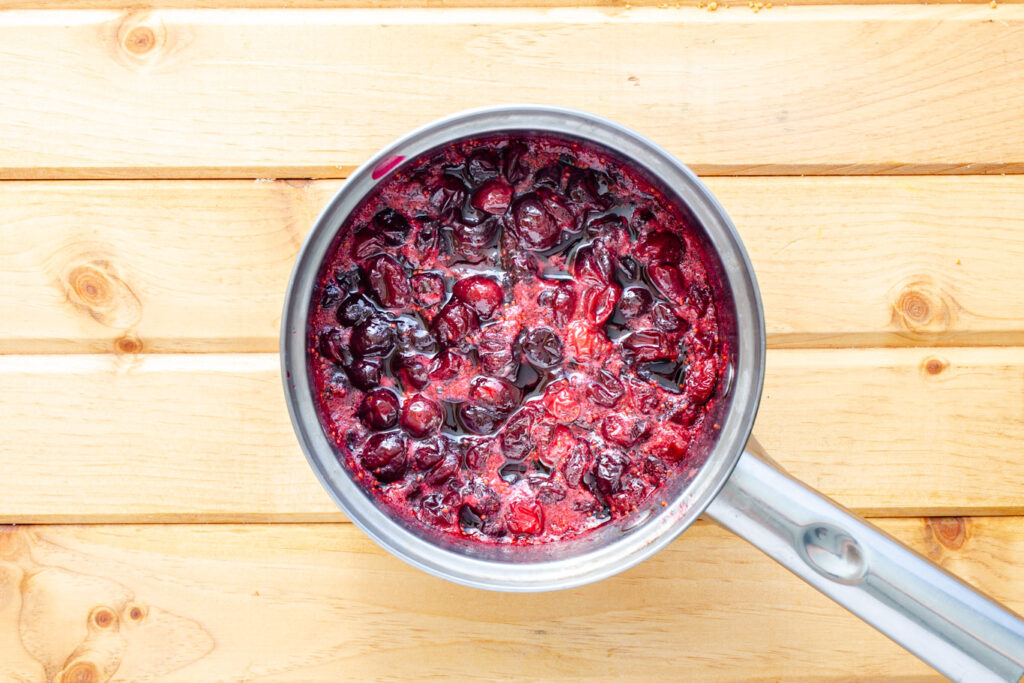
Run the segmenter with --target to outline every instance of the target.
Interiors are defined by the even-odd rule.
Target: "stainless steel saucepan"
[[[301,446],[324,487],[350,519],[386,550],[424,571],[467,586],[508,591],[541,591],[573,587],[608,577],[640,562],[670,543],[702,514],[741,536],[954,681],[1019,681],[1024,675],[1024,621],[839,505],[785,474],[748,443],[761,394],[765,364],[765,333],[762,306],[752,266],[734,226],[712,194],[690,170],[653,142],[613,122],[581,112],[549,107],[504,106],[464,112],[432,123],[393,142],[354,173],[323,210],[301,249],[288,288],[282,320],[281,358],[288,407]],[[492,546],[432,535],[395,519],[351,478],[339,461],[317,418],[306,357],[307,316],[319,268],[345,218],[376,183],[419,155],[450,142],[480,135],[545,133],[588,141],[639,168],[689,215],[714,262],[709,269],[716,295],[721,331],[733,352],[717,413],[704,423],[721,426],[695,439],[695,474],[670,484],[665,508],[655,504],[573,541],[530,547]]]

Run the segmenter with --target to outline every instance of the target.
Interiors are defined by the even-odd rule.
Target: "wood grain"
[[[930,669],[855,617],[848,614],[744,542],[711,525],[699,523],[663,552],[620,576],[580,589],[533,595],[500,594],[459,587],[424,574],[385,554],[351,525],[262,525],[31,527],[0,530],[0,630],[0,677],[36,683],[61,672],[88,672],[94,681],[303,680],[454,677],[493,680],[510,676],[582,680],[942,680]],[[1024,520],[1017,518],[883,520],[882,527],[1016,610],[1024,609]]]
[[[0,74],[0,153],[2,178],[167,177],[318,177],[342,175],[396,136],[435,117],[468,107],[517,100],[576,107],[609,116],[648,135],[704,174],[994,173],[1024,171],[1024,88],[1024,53],[1019,50],[1024,7],[1009,4],[994,11],[985,5],[885,6],[866,5],[710,12],[690,7],[669,12],[655,8],[342,9],[296,10],[11,11],[0,16]]]
[[[276,354],[117,356],[0,356],[0,403],[4,438],[0,443],[0,471],[4,472],[0,522],[279,521],[319,521],[343,518],[320,487],[299,450],[285,409]],[[755,432],[769,453],[794,474],[848,506],[868,515],[1024,514],[1024,461],[1017,455],[1024,436],[1024,348],[864,350],[778,350],[769,352],[767,382]]]
[[[570,3],[565,0],[439,0],[170,0],[133,0],[129,2],[113,0],[0,0],[0,10],[15,9],[24,10],[51,9],[130,9],[140,11],[156,9],[231,9],[235,8],[296,9],[322,9],[326,8],[375,9],[518,8],[596,7],[621,9],[651,7],[666,12],[672,12],[684,7],[696,7],[710,11],[742,10],[755,11],[747,2],[723,2],[713,10],[708,10],[706,0],[680,0],[676,3],[656,0],[575,0]],[[758,13],[791,6],[816,5],[914,4],[914,0],[788,0],[766,7],[767,3],[760,0],[762,7],[756,9]],[[976,4],[990,6],[990,0],[933,0],[939,4]],[[1024,0],[1002,0],[996,5],[1020,3]]]
[[[0,248],[0,312],[0,353],[276,351],[281,308],[288,277],[299,247],[315,217],[341,182],[336,180],[255,182],[240,181],[97,181],[0,183],[0,221],[5,233]],[[751,254],[763,293],[770,347],[1024,344],[1024,269],[1024,177],[966,176],[960,177],[708,178],[708,184],[733,218]]]

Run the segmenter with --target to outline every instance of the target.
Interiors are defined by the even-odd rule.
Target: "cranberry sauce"
[[[320,273],[310,313],[309,359],[321,421],[344,466],[396,515],[430,529],[496,543],[534,544],[572,537],[630,513],[643,503],[659,504],[658,491],[670,477],[689,468],[688,447],[713,403],[728,352],[719,341],[716,309],[699,242],[679,212],[640,175],[612,157],[583,144],[547,137],[477,139],[454,144],[412,162],[379,185],[347,220]]]

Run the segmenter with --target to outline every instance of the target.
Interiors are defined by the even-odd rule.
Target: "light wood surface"
[[[0,471],[4,471],[5,494],[0,500],[0,518],[20,522],[320,520],[342,518],[317,482],[297,446],[283,399],[276,354],[124,355],[0,356],[0,412],[5,438],[0,443]],[[755,433],[770,454],[794,474],[848,506],[868,514],[1024,514],[1024,463],[1015,444],[1024,441],[1024,349],[1002,348],[820,350],[770,350],[766,385]]]
[[[323,204],[358,163],[410,128],[465,107],[519,101],[571,106],[611,117],[651,137],[701,173],[740,229],[761,283],[770,345],[765,391],[755,431],[768,453],[792,472],[1020,612],[1024,607],[1024,181],[1024,10],[1020,3],[794,0],[755,12],[746,2],[583,0],[571,8],[556,0],[0,0],[0,526],[0,584],[0,681],[36,682],[499,679],[802,681],[935,681],[936,673],[736,538],[701,521],[663,552],[622,575],[581,589],[541,595],[502,595],[466,589],[429,577],[384,553],[339,513],[303,461],[285,411],[276,352],[282,296],[297,249]]]
[[[582,680],[897,680],[932,681],[941,678],[887,639],[719,528],[699,522],[666,550],[623,575],[581,589],[534,595],[499,594],[464,588],[430,577],[383,553],[352,525],[258,525],[41,527],[0,531],[0,649],[1,678],[37,682],[62,670],[114,681],[276,680],[329,681],[357,678],[552,678]],[[1024,608],[1024,526],[1020,518],[881,520],[882,527],[1015,609]]]
[[[0,184],[0,222],[9,232],[0,247],[0,318],[0,351],[8,353],[226,351],[276,352],[283,295],[298,247],[322,206],[342,182],[337,180],[256,182],[238,181],[191,181],[15,182]],[[1024,212],[1024,177],[1015,176],[917,177],[707,178],[709,185],[738,226],[756,267],[765,306],[770,346],[961,345],[1018,344],[1024,342]]]
[[[653,138],[702,173],[995,173],[1024,171],[1024,53],[1019,49],[1024,7],[1008,4],[994,12],[986,5],[784,7],[766,12],[603,8],[283,10],[13,11],[0,15],[0,68],[6,86],[0,91],[0,178],[107,177],[334,177],[351,169],[403,131],[455,110],[486,104],[520,101],[578,107],[613,118]]]

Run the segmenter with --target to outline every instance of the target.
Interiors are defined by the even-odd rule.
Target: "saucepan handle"
[[[1024,621],[872,525],[748,451],[743,453],[731,477],[705,513],[712,519],[742,537],[943,674],[956,681],[1020,681],[1024,675]]]

